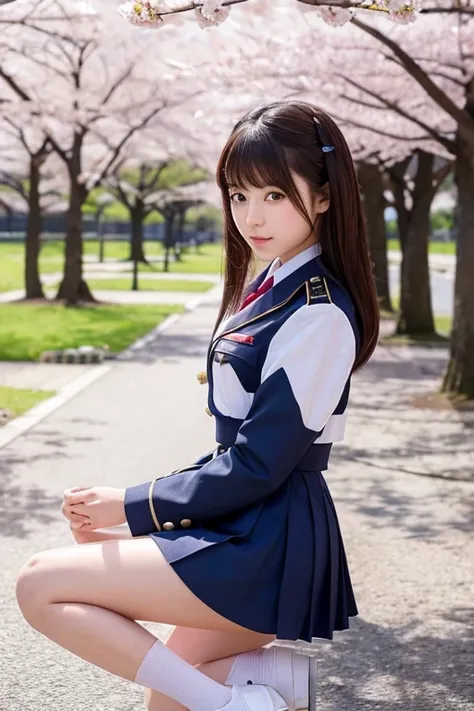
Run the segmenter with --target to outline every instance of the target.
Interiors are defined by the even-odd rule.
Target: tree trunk
[[[103,229],[101,221],[105,206],[100,206],[96,211],[96,232],[97,238],[99,242],[99,262],[102,264],[104,261],[105,254],[104,253],[105,241]]]
[[[70,197],[66,220],[66,235],[64,275],[57,294],[56,298],[65,300],[68,305],[75,305],[80,301],[96,302],[83,278],[82,261],[83,248],[82,233],[83,224],[82,215],[82,207],[87,195],[85,188],[80,184],[79,177],[81,173],[80,154],[82,137],[76,135],[73,150],[73,156],[68,162],[68,166],[70,182]]]
[[[174,251],[175,261],[182,262],[181,250],[182,238],[183,237],[186,211],[182,208],[176,216],[176,230],[174,242]]]
[[[142,200],[136,199],[134,206],[130,209],[131,231],[131,247],[129,259],[134,262],[139,262],[146,263],[146,259],[143,247],[143,224],[145,215],[144,210],[144,205]]]
[[[434,155],[417,150],[418,163],[413,194],[413,204],[409,214],[405,244],[402,254],[400,311],[397,326],[397,334],[432,336],[436,336],[433,316],[428,255],[430,224],[430,209],[435,192],[433,188],[433,179]]]
[[[39,266],[40,240],[42,228],[42,220],[41,215],[39,186],[40,182],[40,168],[44,158],[37,154],[30,156],[30,183],[28,199],[28,214],[27,229],[25,249],[25,283],[26,299],[44,299],[45,297],[40,279],[39,270]]]
[[[165,215],[165,222],[164,245],[165,252],[164,263],[164,272],[169,272],[169,262],[170,250],[172,249],[172,245],[173,227],[174,217],[173,213],[168,213],[168,211]]]
[[[455,177],[458,193],[459,218],[457,252],[455,279],[455,302],[450,357],[442,388],[444,392],[448,392],[474,399],[474,149],[472,137],[468,139],[459,131],[457,136],[458,148],[455,166]],[[474,82],[473,80],[470,112],[474,119]]]
[[[393,308],[391,303],[389,287],[389,276],[387,252],[387,240],[384,214],[385,204],[383,177],[379,168],[375,165],[361,163],[358,168],[358,173],[370,251],[374,269],[374,276],[381,310],[392,312]]]

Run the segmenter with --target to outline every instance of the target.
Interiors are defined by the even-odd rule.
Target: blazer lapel
[[[252,302],[244,309],[231,316],[226,323],[224,332],[228,332],[237,328],[261,313],[270,309],[273,305],[273,298],[272,289],[263,294],[264,295]],[[260,285],[259,283],[256,288]]]
[[[311,277],[323,273],[319,263],[319,256],[309,261],[283,279],[275,284],[272,289],[259,298],[252,302],[244,309],[231,316],[226,322],[225,329],[216,335],[213,341],[213,344],[221,337],[225,334],[240,328],[253,319],[263,317],[267,312],[277,308],[280,304],[284,304],[288,298]],[[269,269],[268,266],[252,283],[246,293],[250,293],[256,289],[262,284]]]

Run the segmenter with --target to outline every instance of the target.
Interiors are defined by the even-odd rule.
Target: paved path
[[[185,304],[201,292],[179,291],[152,291],[146,289],[146,283],[155,280],[174,280],[206,282],[217,285],[222,281],[219,275],[211,274],[174,274],[157,272],[141,274],[139,278],[140,289],[136,291],[102,290],[94,290],[94,295],[97,299],[107,302],[129,304],[161,304],[165,303]],[[129,277],[131,282],[131,274],[124,275],[109,271],[86,272],[84,276],[86,280],[92,279],[109,280]],[[0,303],[12,302],[25,298],[24,288],[7,292],[0,293]],[[60,273],[46,275],[42,277],[43,286],[57,285],[62,276]]]
[[[454,270],[456,262],[456,255],[452,254],[438,253],[429,253],[429,264],[432,269],[437,269],[441,270],[448,269]],[[389,250],[388,255],[389,261],[395,263],[400,263],[401,259],[401,252]]]
[[[28,362],[0,361],[0,385],[18,388],[23,388],[47,390],[58,390],[77,378],[90,371],[91,365],[74,364],[44,363]]]
[[[448,411],[427,411],[411,407],[412,399],[435,387],[446,359],[446,350],[418,350],[384,347],[354,380],[347,439],[336,447],[327,479],[337,507],[361,614],[348,632],[337,633],[333,643],[317,641],[322,659],[319,711],[472,711],[474,699],[472,614],[474,544],[472,538],[474,478],[472,443],[474,412],[461,416]],[[14,598],[14,578],[23,561],[41,549],[71,544],[71,539],[58,508],[64,487],[93,483],[125,487],[186,464],[213,445],[213,420],[205,415],[206,388],[197,383],[196,372],[202,368],[217,302],[211,302],[177,320],[164,335],[126,360],[115,363],[109,373],[0,452],[1,491],[0,546],[3,553],[0,574],[0,708],[5,711],[75,711],[139,711],[142,707],[142,691],[82,662],[29,629],[20,617]],[[168,629],[152,626],[162,636]]]

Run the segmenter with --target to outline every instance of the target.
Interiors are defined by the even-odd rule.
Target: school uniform
[[[349,618],[358,614],[335,508],[322,472],[326,470],[333,442],[343,440],[351,372],[360,339],[352,300],[323,264],[319,245],[313,245],[283,265],[278,258],[250,284],[249,294],[270,282],[271,287],[222,324],[209,346],[207,363],[208,407],[215,420],[217,447],[190,466],[159,479],[126,489],[125,512],[133,536],[150,535],[188,588],[217,613],[249,629],[290,640],[333,637],[333,631],[349,628]]]

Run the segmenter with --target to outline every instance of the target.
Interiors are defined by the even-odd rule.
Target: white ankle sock
[[[227,685],[246,685],[249,681],[255,684],[262,684],[270,686],[277,690],[286,700],[290,708],[303,708],[307,707],[309,663],[309,658],[284,647],[272,646],[237,655],[226,682]]]
[[[211,711],[220,709],[232,699],[232,690],[211,679],[166,647],[161,641],[157,640],[143,660],[138,670],[135,681],[138,684],[165,694],[183,705],[191,711]]]

